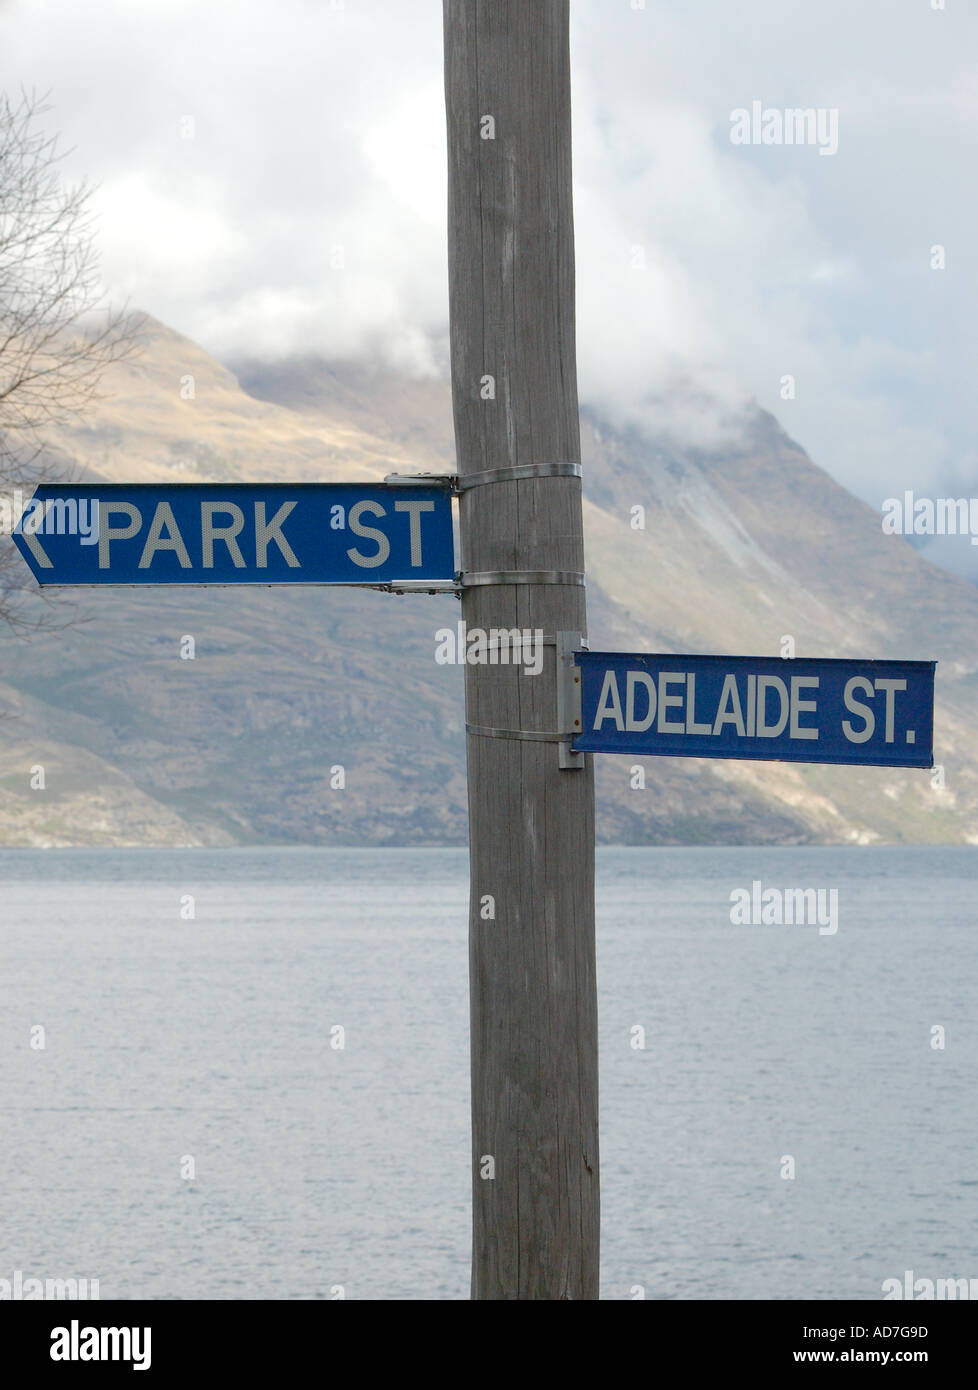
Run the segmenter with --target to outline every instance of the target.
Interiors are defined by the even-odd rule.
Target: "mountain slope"
[[[460,843],[466,837],[462,671],[435,663],[435,632],[459,618],[454,598],[341,591],[258,588],[84,591],[69,600],[81,623],[24,644],[0,633],[0,842],[11,844]],[[585,516],[591,648],[776,654],[791,635],[798,655],[938,658],[937,759],[945,768],[943,790],[925,772],[645,758],[646,789],[633,789],[629,758],[597,757],[599,836],[624,842],[978,841],[977,590],[923,560],[900,538],[882,536],[879,518],[817,468],[768,415],[757,414],[741,447],[717,457],[612,429],[596,415],[584,413]],[[442,382],[417,383],[337,363],[238,364],[237,376],[185,338],[148,319],[143,357],[113,370],[100,411],[83,427],[62,430],[52,445],[77,476],[115,481],[321,480],[376,479],[391,471],[449,471],[453,468],[450,393]],[[195,660],[181,660],[181,638],[195,638]],[[45,767],[45,790],[29,786],[35,766]],[[644,508],[644,530],[633,525],[636,507]]]

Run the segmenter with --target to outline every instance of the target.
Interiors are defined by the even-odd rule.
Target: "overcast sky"
[[[753,396],[829,471],[873,505],[909,486],[932,495],[977,493],[978,143],[978,3],[967,0],[837,0],[644,0],[571,0],[581,398],[624,418],[664,419],[648,397],[685,378],[728,404]],[[315,351],[331,356],[382,355],[417,372],[444,365],[447,307],[441,4],[430,0],[0,0],[0,86],[51,90],[50,124],[75,148],[66,168],[96,182],[104,274],[112,289],[224,358]],[[837,152],[821,155],[819,145],[733,144],[731,113],[757,101],[766,109],[809,107],[838,112]],[[672,411],[675,429],[705,439],[715,436],[715,415]],[[930,268],[935,245],[946,247],[946,270]],[[781,398],[786,375],[796,379],[796,399]],[[330,264],[342,246],[344,269]]]

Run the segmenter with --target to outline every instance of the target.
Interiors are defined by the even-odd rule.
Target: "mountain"
[[[57,598],[56,627],[26,642],[0,631],[0,843],[11,845],[437,844],[466,839],[462,670],[435,663],[436,632],[460,616],[454,597],[295,588],[84,590]],[[646,787],[633,790],[629,758],[597,757],[599,838],[623,843],[978,842],[978,589],[925,561],[902,538],[882,535],[879,517],[822,472],[767,414],[755,412],[736,448],[711,453],[616,429],[594,411],[583,412],[585,522],[591,648],[778,655],[788,635],[798,655],[939,659],[935,755],[944,779],[927,772],[677,759],[644,759]],[[119,482],[380,479],[388,472],[453,471],[453,442],[449,386],[316,359],[221,365],[196,344],[147,318],[142,355],[110,370],[98,410],[82,425],[59,429],[50,446],[66,477]],[[31,789],[35,768],[44,768],[44,789]]]

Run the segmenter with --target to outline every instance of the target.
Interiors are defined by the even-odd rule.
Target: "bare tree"
[[[37,483],[52,478],[55,468],[65,482],[65,465],[50,454],[49,429],[79,417],[99,399],[99,383],[105,367],[131,353],[137,345],[136,320],[124,309],[108,308],[100,286],[89,184],[65,185],[60,176],[59,137],[43,130],[42,119],[50,109],[44,98],[23,92],[16,100],[0,92],[0,489],[11,512],[17,490],[27,495]],[[34,583],[8,537],[0,538],[0,621],[22,632],[37,626],[45,614],[38,605],[19,602]]]

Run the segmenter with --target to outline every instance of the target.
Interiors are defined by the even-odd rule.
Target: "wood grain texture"
[[[473,1299],[589,1299],[598,1297],[599,1225],[597,1048],[594,918],[594,798],[591,759],[584,770],[560,771],[556,745],[468,736],[467,758],[471,861],[470,948],[473,1186]],[[459,473],[551,461],[580,461],[575,339],[568,0],[444,0],[445,66],[449,169],[449,254],[453,404]],[[552,478],[495,484],[465,493],[461,501],[462,567],[467,570],[584,570],[581,493],[578,479]],[[499,664],[466,667],[466,717],[470,724],[517,730],[556,729],[555,653],[548,647],[540,676]],[[474,588],[463,596],[462,615],[469,627],[587,631],[584,587],[507,585]],[[483,920],[479,906],[487,894],[495,900],[495,920]],[[495,400],[483,399],[480,388],[486,374],[495,378]],[[493,116],[496,139],[481,139],[480,120]],[[485,1155],[494,1159],[495,1178],[480,1176]]]

